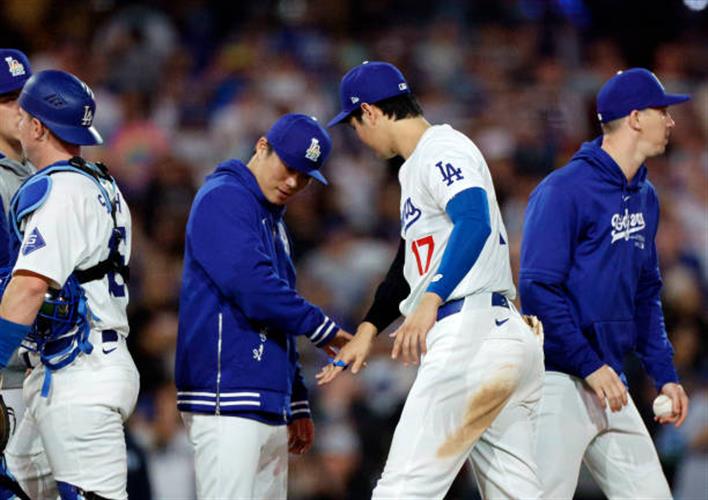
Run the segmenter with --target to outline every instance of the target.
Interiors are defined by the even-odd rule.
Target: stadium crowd
[[[57,67],[77,74],[97,92],[98,110],[94,124],[108,140],[88,158],[104,160],[118,180],[132,209],[134,233],[129,344],[141,374],[141,397],[130,423],[130,493],[133,498],[194,498],[191,452],[176,406],[172,379],[185,223],[196,188],[219,161],[233,157],[248,159],[256,139],[284,112],[304,112],[325,121],[336,113],[338,80],[346,69],[366,59],[391,61],[404,71],[431,122],[452,124],[472,137],[489,162],[511,242],[513,265],[517,271],[524,211],[529,193],[544,175],[565,163],[581,143],[599,134],[593,99],[602,82],[621,69],[641,64],[654,70],[670,91],[692,94],[692,101],[671,111],[677,124],[667,154],[649,161],[650,178],[662,199],[661,223],[658,238],[667,328],[675,350],[675,361],[692,403],[688,419],[680,429],[656,426],[650,409],[655,390],[634,359],[628,359],[631,391],[655,440],[676,498],[702,498],[708,486],[708,164],[708,61],[707,16],[676,2],[655,14],[637,14],[651,42],[639,46],[598,26],[627,12],[602,12],[612,4],[598,1],[592,10],[581,1],[429,2],[289,0],[233,3],[229,8],[214,2],[190,0],[148,2],[7,0],[0,8],[3,46],[20,48],[30,55],[34,71]],[[395,161],[384,163],[363,149],[350,133],[334,128],[334,153],[324,170],[332,185],[326,188],[313,184],[288,207],[287,220],[293,238],[300,291],[352,330],[369,305],[375,285],[387,269],[398,241],[399,200]],[[383,334],[366,369],[358,377],[344,376],[319,390],[313,377],[327,359],[305,342],[300,350],[315,414],[316,446],[307,456],[291,459],[289,496],[294,499],[366,499],[383,466],[393,429],[416,369],[389,360],[391,341]],[[466,469],[454,484],[448,498],[474,498],[476,487]],[[578,498],[596,498],[599,494],[587,477],[580,484]]]

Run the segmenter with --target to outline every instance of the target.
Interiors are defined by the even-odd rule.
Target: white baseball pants
[[[543,355],[541,343],[513,308],[490,306],[490,295],[467,297],[461,311],[438,321],[427,336],[427,353],[423,358],[396,429],[384,471],[373,493],[373,499],[436,499],[443,498],[466,459],[470,460],[483,498],[540,498],[541,490],[533,455],[536,411],[540,397],[543,371]]]
[[[571,499],[575,492],[582,460],[606,496],[611,499],[641,498],[646,499],[667,499],[672,497],[652,440],[631,397],[627,406],[615,414],[608,408],[603,411],[594,392],[580,379],[560,372],[546,372],[540,408],[536,446],[536,457],[545,497],[557,499]]]
[[[197,493],[198,499],[285,499],[287,494],[288,452],[288,433],[286,425],[272,426],[253,420],[230,415],[211,415],[183,412],[182,417],[185,423],[190,441],[195,451],[195,462]]]
[[[92,332],[93,352],[89,355],[81,355],[70,365],[54,372],[49,397],[43,398],[40,394],[44,378],[44,365],[36,366],[25,381],[23,390],[27,410],[14,438],[5,452],[9,468],[25,491],[33,499],[57,498],[56,481],[66,482],[104,497],[114,499],[127,499],[127,458],[123,422],[131,414],[137,400],[139,385],[139,376],[123,337],[119,336],[117,341],[103,344],[96,332]]]

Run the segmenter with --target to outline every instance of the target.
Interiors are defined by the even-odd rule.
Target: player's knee
[[[92,492],[86,492],[80,488],[69,483],[57,481],[57,486],[61,500],[110,500]]]

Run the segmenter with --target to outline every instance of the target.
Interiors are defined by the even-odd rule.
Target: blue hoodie
[[[269,203],[261,191],[253,174],[242,162],[232,160],[221,164],[207,179],[194,200],[187,226],[183,276],[181,291],[175,373],[179,410],[211,414],[233,414],[273,424],[282,424],[291,419],[309,416],[307,393],[299,368],[295,336],[306,335],[317,346],[325,346],[336,334],[338,326],[319,309],[302,299],[295,290],[295,271],[290,256],[290,245],[283,219],[284,208]]]
[[[523,313],[537,315],[545,325],[545,368],[584,378],[606,363],[626,381],[622,373],[624,356],[634,350],[659,389],[668,382],[677,382],[678,378],[672,361],[673,350],[667,337],[659,295],[662,286],[655,243],[659,217],[659,205],[655,189],[647,179],[647,167],[642,165],[630,183],[615,161],[601,149],[601,137],[592,142],[585,143],[567,165],[546,177],[531,194],[527,208],[522,242],[519,287]]]

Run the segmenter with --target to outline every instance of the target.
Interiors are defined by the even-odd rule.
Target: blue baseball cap
[[[22,89],[25,83],[32,75],[30,63],[26,55],[21,51],[14,49],[0,49],[0,94],[5,94]]]
[[[70,73],[57,70],[46,70],[35,74],[26,83],[21,93],[18,101],[21,108],[38,119],[53,133],[65,142],[76,145],[94,145],[103,143],[102,137],[92,125],[96,107],[93,92],[85,83]]]
[[[684,102],[690,99],[690,96],[682,94],[670,94],[666,93],[663,86],[655,74],[645,68],[633,68],[624,71],[620,71],[603,85],[597,96],[597,113],[600,123],[606,123],[628,115],[634,110],[664,107]]]
[[[330,136],[314,117],[301,114],[286,114],[276,121],[266,135],[267,140],[287,167],[309,175],[326,186],[328,182],[319,170],[326,161],[332,148],[332,141]]]
[[[326,126],[331,127],[344,121],[364,103],[373,104],[388,98],[411,93],[409,86],[400,70],[390,63],[366,61],[347,72],[342,79],[340,85],[340,95],[341,111]]]

